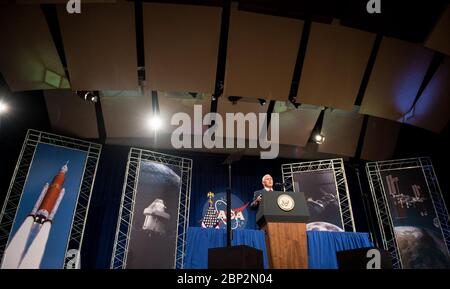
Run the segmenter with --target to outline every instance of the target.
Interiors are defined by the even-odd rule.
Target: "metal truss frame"
[[[393,267],[399,269],[403,268],[402,262],[395,236],[392,218],[388,205],[386,192],[383,185],[380,172],[384,171],[410,169],[413,168],[421,168],[429,191],[435,212],[439,222],[443,237],[447,246],[447,250],[450,251],[450,221],[448,211],[446,207],[438,181],[435,174],[431,159],[428,157],[421,157],[417,158],[413,158],[373,162],[366,163],[366,170],[369,180],[373,200],[375,207],[378,222],[380,229],[384,249],[389,251],[391,255],[393,263]]]
[[[295,190],[294,185],[294,174],[308,172],[326,170],[332,170],[334,174],[335,182],[342,222],[345,231],[355,231],[355,227],[351,203],[343,161],[342,157],[337,159],[320,160],[316,161],[285,164],[282,165],[282,175],[286,190]]]
[[[80,185],[78,196],[69,237],[66,247],[65,259],[63,268],[72,268],[73,259],[74,255],[79,257],[83,239],[85,225],[89,208],[90,200],[102,146],[99,144],[67,137],[30,129],[27,133],[5,200],[0,215],[0,259],[2,259],[16,215],[21,199],[24,187],[27,181],[29,171],[32,165],[36,149],[39,143],[46,144],[86,152],[86,158],[84,166],[84,171]]]
[[[139,177],[140,165],[142,161],[149,161],[178,167],[181,173],[180,180],[181,181],[180,188],[177,227],[177,236],[174,266],[177,270],[184,268],[184,260],[186,245],[186,235],[188,227],[191,189],[192,165],[192,160],[184,158],[160,153],[136,148],[131,148],[129,154],[124,183],[122,198],[117,225],[114,246],[110,268],[113,269],[124,269],[127,262],[127,256],[132,224],[135,199]]]

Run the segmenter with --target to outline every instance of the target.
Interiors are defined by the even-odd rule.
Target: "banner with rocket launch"
[[[71,229],[85,167],[87,153],[82,151],[38,142],[26,180],[9,237],[1,262],[1,269],[42,269],[59,269],[64,267],[64,262]]]

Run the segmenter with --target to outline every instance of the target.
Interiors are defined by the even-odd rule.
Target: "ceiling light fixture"
[[[325,136],[319,133],[316,133],[313,138],[316,143],[319,144],[323,144],[325,140]]]
[[[7,112],[9,108],[7,104],[2,100],[0,100],[0,114],[6,113]]]

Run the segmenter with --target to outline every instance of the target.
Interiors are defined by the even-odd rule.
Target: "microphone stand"
[[[228,166],[229,182],[228,187],[226,190],[227,210],[227,247],[231,247],[231,243],[233,236],[232,237],[231,222],[231,193],[232,189],[231,176],[231,163],[229,163]]]
[[[286,189],[284,181],[283,183],[275,183],[275,185],[281,186],[284,193],[285,191],[286,193]]]
[[[225,161],[222,163],[228,165],[228,186],[226,190],[227,211],[226,215],[227,223],[227,247],[231,247],[231,242],[233,238],[232,234],[231,223],[231,202],[232,184],[231,164],[237,161],[241,158],[245,151],[246,150],[242,150],[235,153],[229,155]]]

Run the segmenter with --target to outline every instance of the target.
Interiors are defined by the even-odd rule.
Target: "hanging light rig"
[[[148,123],[150,128],[156,132],[157,131],[162,127],[162,119],[161,121],[159,106],[158,95],[157,91],[152,91],[152,115],[150,116],[149,123]]]
[[[311,135],[310,140],[315,143],[321,145],[319,144],[323,144],[325,140],[325,136],[326,135],[322,134],[322,130],[324,115],[326,108],[323,108],[321,111]]]

